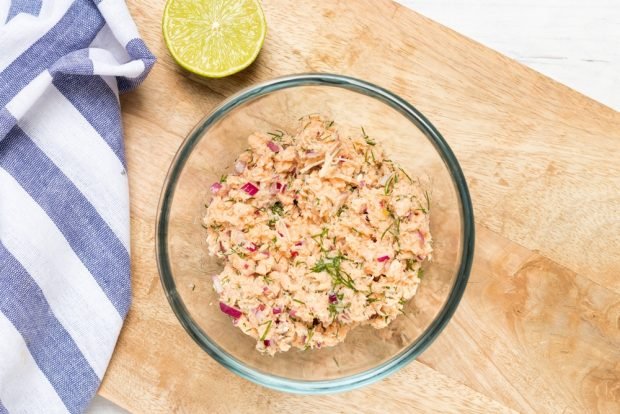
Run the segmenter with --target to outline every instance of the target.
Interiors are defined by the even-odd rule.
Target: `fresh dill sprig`
[[[351,277],[348,273],[341,269],[342,260],[348,260],[339,251],[336,256],[332,257],[323,256],[310,270],[313,272],[318,273],[325,271],[332,277],[332,282],[334,286],[341,285],[345,286],[355,291],[356,291],[353,279]]]
[[[323,227],[321,233],[319,233],[311,236],[311,237],[319,246],[321,250],[321,251],[325,251],[323,243],[325,237],[328,237],[328,227]],[[318,238],[319,240],[316,239]]]

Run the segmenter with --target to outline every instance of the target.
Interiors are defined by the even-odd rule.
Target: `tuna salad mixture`
[[[292,348],[309,349],[333,346],[344,340],[350,329],[368,324],[376,328],[384,328],[401,313],[405,304],[413,297],[423,276],[422,263],[432,258],[431,235],[429,231],[429,197],[417,179],[386,157],[379,144],[362,129],[356,136],[347,136],[339,132],[338,124],[317,115],[300,118],[299,129],[293,134],[280,131],[253,134],[248,138],[249,148],[240,154],[234,165],[234,172],[224,176],[210,187],[213,195],[204,218],[209,253],[223,259],[224,270],[213,278],[213,286],[219,297],[221,311],[230,316],[234,325],[257,341],[256,350],[272,355]]]

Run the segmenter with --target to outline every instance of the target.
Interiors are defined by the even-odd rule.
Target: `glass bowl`
[[[378,380],[404,366],[429,346],[447,324],[462,297],[471,267],[474,244],[474,226],[471,202],[465,179],[453,152],[433,125],[413,106],[391,92],[364,81],[334,74],[301,74],[274,79],[243,90],[222,103],[200,122],[182,144],[171,165],[160,199],[156,235],[157,259],[162,284],[172,309],[190,336],[213,358],[232,371],[253,382],[282,391],[301,393],[325,393],[352,389]],[[380,141],[390,158],[421,179],[432,193],[431,227],[434,243],[433,261],[424,267],[425,273],[417,294],[407,305],[404,313],[386,328],[379,330],[366,326],[352,330],[344,342],[334,347],[302,351],[294,349],[271,357],[255,351],[255,341],[232,325],[231,319],[220,311],[218,298],[212,287],[211,276],[222,268],[220,262],[206,253],[206,230],[200,225],[209,196],[209,187],[224,173],[230,172],[235,159],[247,146],[247,138],[253,131],[294,130],[299,118],[310,113],[323,113],[344,129],[364,127],[367,134]]]

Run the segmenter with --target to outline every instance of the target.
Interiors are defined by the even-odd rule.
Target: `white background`
[[[620,111],[620,0],[397,0],[402,4],[477,41],[510,57],[615,109]],[[100,397],[96,398],[87,414],[117,414],[126,412]]]

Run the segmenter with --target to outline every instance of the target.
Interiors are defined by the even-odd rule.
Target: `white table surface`
[[[615,109],[620,111],[620,0],[402,0],[396,1],[422,14],[518,61],[570,87]],[[87,414],[121,414],[127,412],[101,397],[96,397]]]

